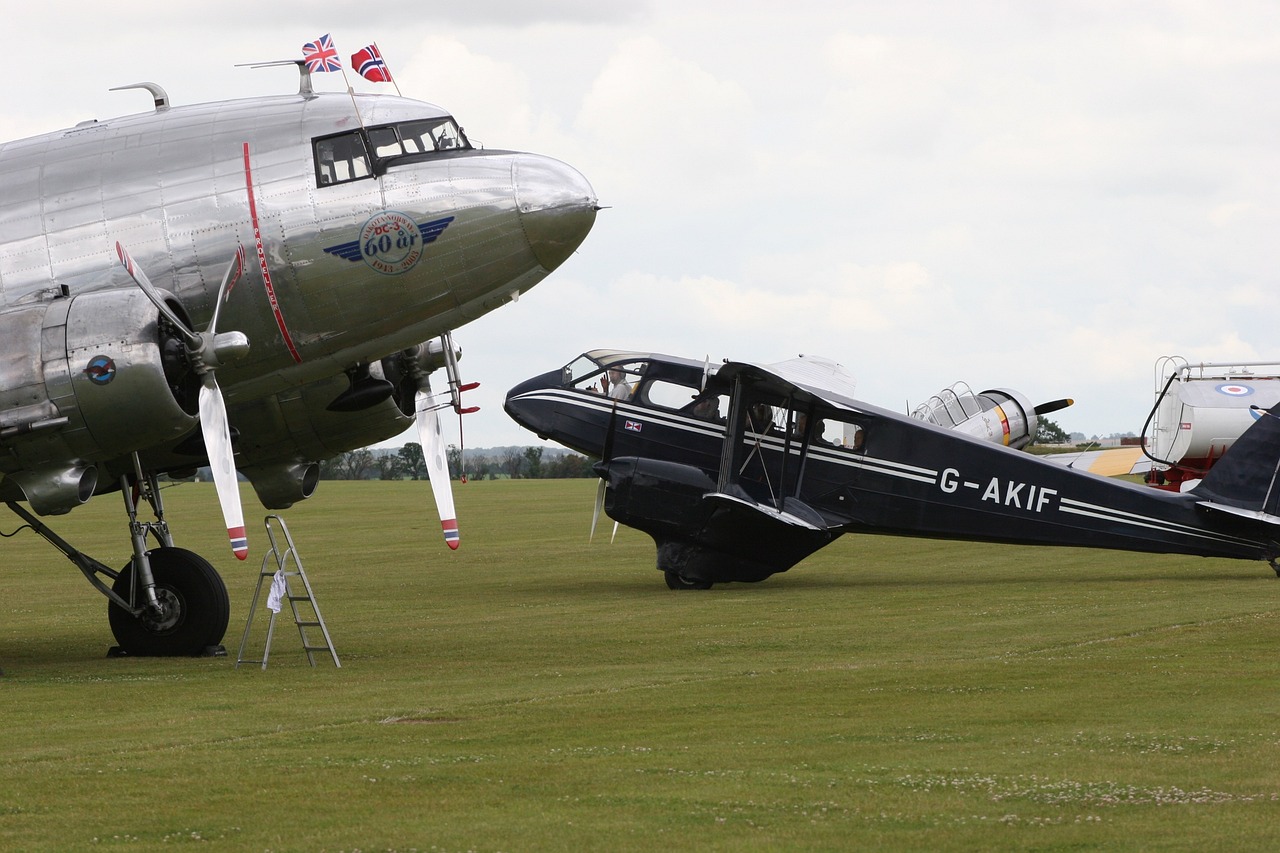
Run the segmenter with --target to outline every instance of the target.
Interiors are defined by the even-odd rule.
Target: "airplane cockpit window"
[[[313,141],[318,186],[325,186],[369,177],[374,174],[363,134],[367,134],[377,172],[381,173],[388,162],[400,158],[415,157],[472,148],[464,132],[450,116],[391,124],[319,138]]]
[[[632,400],[648,363],[647,361],[615,362],[605,366],[585,354],[563,368],[564,386],[587,392],[605,395],[614,399],[628,401]]]
[[[314,140],[315,165],[318,185],[323,186],[346,182],[368,177],[372,174],[363,140],[358,133],[352,132]]]

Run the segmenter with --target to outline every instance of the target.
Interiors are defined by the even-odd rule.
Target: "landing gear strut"
[[[95,588],[109,599],[108,618],[121,653],[144,656],[225,655],[221,643],[229,621],[229,599],[224,582],[208,561],[192,552],[173,546],[155,476],[142,474],[135,455],[136,480],[121,477],[121,486],[129,519],[134,557],[120,572],[74,548],[23,507],[10,501],[7,507],[71,561]],[[137,512],[139,497],[151,505],[156,517],[155,521],[139,521]],[[156,539],[160,547],[147,550],[148,535]]]

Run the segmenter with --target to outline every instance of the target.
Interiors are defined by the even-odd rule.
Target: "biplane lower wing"
[[[596,466],[606,485],[605,510],[611,518],[652,535],[658,550],[658,564],[674,588],[734,581],[757,581],[787,569],[830,542],[838,533],[816,511],[791,498],[780,509],[757,501],[738,489],[736,495],[718,491],[716,481],[698,467],[668,461],[634,457],[618,457]]]

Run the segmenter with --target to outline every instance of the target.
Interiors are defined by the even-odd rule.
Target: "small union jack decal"
[[[624,424],[624,430],[640,433],[643,426],[642,422],[630,420],[626,420]]]

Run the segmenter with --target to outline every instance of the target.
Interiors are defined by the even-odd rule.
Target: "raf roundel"
[[[1218,392],[1227,396],[1236,397],[1244,397],[1252,395],[1255,392],[1253,388],[1243,384],[1235,383],[1227,383],[1216,386]]]

